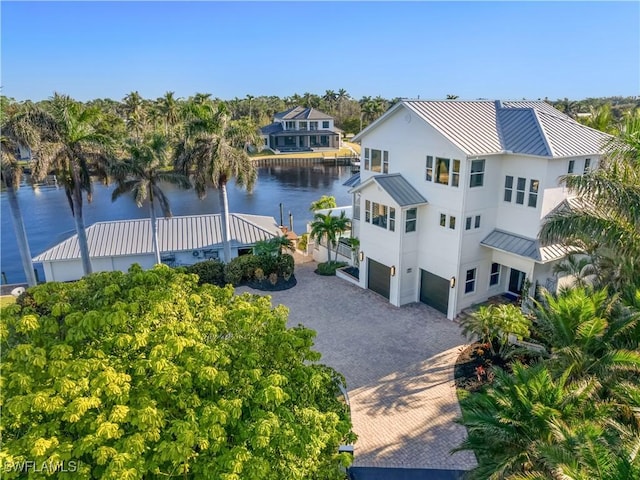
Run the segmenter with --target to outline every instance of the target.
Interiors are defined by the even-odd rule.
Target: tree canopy
[[[1,422],[3,439],[0,460],[4,465],[29,460],[40,463],[76,462],[77,472],[58,472],[55,478],[146,479],[174,478],[263,479],[340,479],[340,467],[350,460],[338,451],[339,444],[354,440],[347,406],[339,399],[341,376],[333,370],[317,363],[321,356],[312,349],[314,332],[304,327],[287,328],[287,308],[280,306],[273,308],[268,297],[246,294],[237,296],[231,287],[198,286],[197,276],[180,273],[161,265],[147,272],[134,265],[128,273],[112,272],[90,275],[75,283],[48,283],[29,290],[13,305],[3,309],[0,335],[2,370],[0,399],[3,405]],[[2,478],[17,478],[20,474],[14,471]]]

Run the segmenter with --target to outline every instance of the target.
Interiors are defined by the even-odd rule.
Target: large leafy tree
[[[340,443],[353,441],[348,409],[339,399],[340,374],[317,362],[321,356],[312,349],[314,332],[303,327],[287,328],[287,309],[271,306],[269,298],[246,294],[236,297],[231,287],[197,286],[197,276],[181,274],[162,265],[146,272],[134,265],[128,274],[118,272],[98,273],[73,283],[49,283],[35,287],[18,300],[17,304],[3,309],[0,334],[2,369],[2,444],[0,458],[4,466],[28,459],[38,464],[75,461],[74,471],[57,471],[55,479],[191,479],[212,478],[228,480],[343,479],[340,467],[350,461],[337,451]],[[19,472],[4,472],[3,478],[18,478]]]
[[[39,130],[40,143],[33,162],[33,172],[34,180],[39,181],[51,172],[55,173],[58,181],[64,188],[74,219],[83,269],[85,275],[92,273],[89,249],[83,217],[84,197],[91,203],[93,190],[92,175],[106,180],[111,163],[113,142],[111,138],[97,129],[101,119],[101,111],[94,107],[87,107],[65,95],[56,94],[46,104],[47,115],[40,113],[36,125]]]
[[[196,192],[199,198],[205,198],[209,185],[218,190],[222,207],[224,261],[229,262],[231,258],[229,212],[227,189],[228,182],[234,180],[237,185],[251,190],[257,178],[257,170],[245,150],[238,147],[239,141],[224,104],[207,102],[200,104],[192,104],[190,108],[190,117],[185,126],[185,139],[177,146],[174,164],[176,169],[186,175],[192,174]]]
[[[112,195],[112,201],[127,193],[132,193],[134,201],[140,209],[146,201],[149,207],[153,246],[157,265],[161,262],[157,230],[157,223],[156,202],[165,218],[172,216],[169,200],[161,188],[162,183],[172,184],[184,189],[192,188],[188,176],[181,173],[166,171],[167,159],[167,141],[165,137],[157,133],[146,138],[144,142],[129,141],[128,148],[129,158],[114,165],[111,171],[118,184]]]
[[[335,261],[337,261],[337,247],[340,235],[349,229],[350,225],[350,221],[343,210],[339,216],[333,216],[330,211],[326,214],[316,213],[313,220],[310,225],[311,229],[309,234],[311,238],[319,242],[325,240],[327,244],[327,261],[331,263],[331,248],[335,248]]]

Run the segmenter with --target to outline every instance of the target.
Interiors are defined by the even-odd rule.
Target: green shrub
[[[211,284],[220,286],[224,286],[225,284],[224,264],[217,260],[207,260],[189,266],[185,268],[186,273],[195,274],[199,275],[199,284]]]
[[[291,276],[294,271],[295,262],[293,256],[288,254],[284,254],[277,258],[276,259],[276,267],[273,271],[279,276],[285,277],[285,275]],[[271,271],[268,272],[271,273]]]
[[[341,268],[347,266],[347,263],[343,262],[336,262],[332,261],[330,262],[326,262],[318,264],[317,273],[321,275],[329,276],[333,276],[338,268]]]
[[[265,276],[264,272],[262,268],[256,268],[254,276],[257,281],[261,281],[264,280]]]

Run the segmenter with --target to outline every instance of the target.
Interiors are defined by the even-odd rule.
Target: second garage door
[[[448,311],[448,304],[450,285],[449,280],[435,275],[425,270],[421,270],[420,301],[432,307],[446,315]]]
[[[389,299],[390,293],[390,269],[389,267],[371,259],[368,259],[368,288],[373,291]]]

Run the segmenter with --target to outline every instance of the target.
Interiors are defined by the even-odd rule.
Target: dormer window
[[[287,130],[295,130],[295,121],[286,121],[285,128]]]

